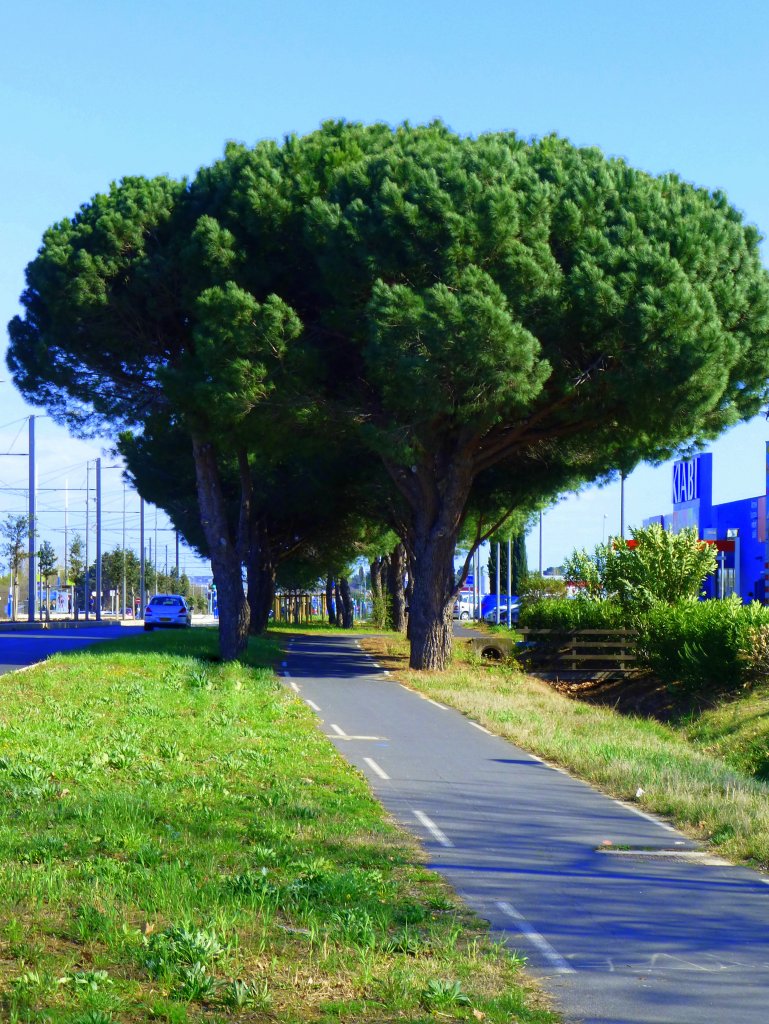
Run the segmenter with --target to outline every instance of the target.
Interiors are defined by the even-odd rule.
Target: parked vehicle
[[[461,593],[454,606],[453,614],[453,618],[463,620],[467,620],[474,617],[474,604],[471,596]]]
[[[155,627],[184,628],[190,627],[192,615],[190,607],[183,596],[170,594],[157,594],[151,598],[145,609],[144,618],[144,631],[150,631]]]
[[[496,623],[496,618],[497,598],[496,594],[489,594],[482,599],[481,608],[481,616],[484,621],[491,623]],[[512,623],[517,624],[521,605],[520,597],[513,595],[510,598],[510,605],[511,619]],[[499,620],[501,624],[507,624],[508,606],[508,598],[506,594],[501,594],[499,604]]]

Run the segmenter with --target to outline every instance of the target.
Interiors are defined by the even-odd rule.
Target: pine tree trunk
[[[222,489],[213,443],[192,436],[201,522],[206,538],[216,587],[219,613],[219,636],[220,656],[223,661],[235,660],[244,652],[248,642],[250,611],[242,585],[242,570],[246,545],[244,535],[246,531],[248,494],[241,493],[241,506],[238,526],[233,532],[227,519],[227,504]]]
[[[400,542],[390,555],[388,570],[388,587],[391,604],[392,628],[398,632],[405,633],[406,629],[406,604],[404,588],[405,556],[405,548]]]
[[[277,566],[274,559],[268,534],[262,523],[257,520],[249,524],[249,546],[247,562],[247,596],[250,612],[249,631],[251,635],[261,635],[267,628],[275,594]]]
[[[411,645],[410,668],[442,670],[449,665],[453,635],[453,609],[455,588],[453,563],[456,540],[456,536],[429,536],[415,544],[415,574],[409,620],[409,626]]]
[[[414,569],[413,560],[409,557],[407,560],[408,570],[407,581],[404,589],[404,593],[406,605],[406,635],[407,639],[411,640],[411,608],[413,600],[414,578]]]
[[[374,560],[369,563],[370,569],[370,575],[372,596],[372,600],[382,599],[382,583],[381,579],[382,565],[382,559],[378,555]]]
[[[339,589],[342,606],[343,619],[342,624],[345,629],[352,629],[354,625],[354,612],[352,599],[349,584],[347,577],[340,577],[339,584]]]
[[[249,631],[251,635],[261,635],[267,629],[275,595],[276,574],[273,566],[261,564],[254,565],[250,559],[247,568],[247,599],[250,611]]]
[[[336,624],[336,611],[334,607],[334,585],[332,577],[329,575],[326,579],[325,591],[326,599],[326,610],[328,622],[332,626]]]

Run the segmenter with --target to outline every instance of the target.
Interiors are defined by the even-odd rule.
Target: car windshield
[[[168,596],[155,596],[150,600],[150,605],[155,606],[168,606],[172,607],[177,606],[182,606],[183,603],[181,598]]]

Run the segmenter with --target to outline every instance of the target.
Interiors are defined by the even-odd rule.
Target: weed
[[[59,979],[60,984],[71,984],[76,991],[85,992],[96,992],[114,984],[107,971],[103,970],[73,971],[67,975]]]
[[[189,1001],[203,1001],[213,998],[216,993],[218,986],[216,979],[208,972],[204,964],[197,962],[189,966],[184,966],[179,969],[175,986],[172,993],[175,997]]]
[[[100,1010],[90,1009],[77,1014],[70,1019],[70,1024],[113,1024],[113,1020],[112,1016]]]
[[[244,1009],[248,1008],[255,1009],[265,1012],[269,1010],[272,1004],[272,999],[266,981],[259,984],[235,979],[220,986],[219,997],[223,1004],[234,1009]]]
[[[420,994],[420,1004],[429,1010],[438,1011],[457,1006],[469,1006],[471,1001],[463,990],[460,982],[443,979],[431,979]]]

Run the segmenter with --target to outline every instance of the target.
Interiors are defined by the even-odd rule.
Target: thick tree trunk
[[[415,546],[415,574],[409,620],[411,646],[410,657],[410,668],[444,670],[450,661],[453,632],[453,608],[455,587],[453,563],[456,535],[447,536],[428,536]]]
[[[251,635],[261,635],[267,629],[275,595],[276,573],[272,565],[254,564],[250,558],[247,567],[247,597],[250,613],[249,631]]]
[[[339,584],[339,590],[342,606],[342,616],[343,614],[342,624],[344,628],[349,629],[353,628],[354,624],[354,612],[352,599],[350,591],[349,582],[346,577],[340,577]]]
[[[381,556],[378,556],[369,563],[370,567],[370,572],[372,599],[376,600],[382,598],[382,569],[383,565]]]
[[[251,635],[261,635],[268,627],[269,615],[273,605],[275,593],[277,567],[274,560],[268,535],[262,524],[257,521],[250,524],[249,533],[249,548],[246,566],[247,570],[247,597],[250,613],[249,631]]]
[[[411,640],[411,616],[410,612],[413,601],[414,575],[414,567],[413,560],[408,556],[407,563],[408,572],[406,584],[404,590],[406,605],[406,618],[407,622],[406,629],[406,633],[407,639]]]
[[[326,608],[328,623],[332,626],[336,624],[336,610],[334,607],[334,585],[332,577],[329,575],[326,579],[325,591],[326,599]]]
[[[234,660],[245,650],[248,642],[250,611],[242,585],[242,568],[246,546],[249,494],[243,489],[239,522],[234,531],[227,520],[227,504],[224,497],[213,444],[193,436],[193,448],[201,521],[210,555],[219,608],[219,637],[220,655],[223,661]]]
[[[405,558],[405,548],[400,542],[390,555],[387,581],[391,607],[392,628],[399,632],[406,633],[406,604],[404,586]]]

